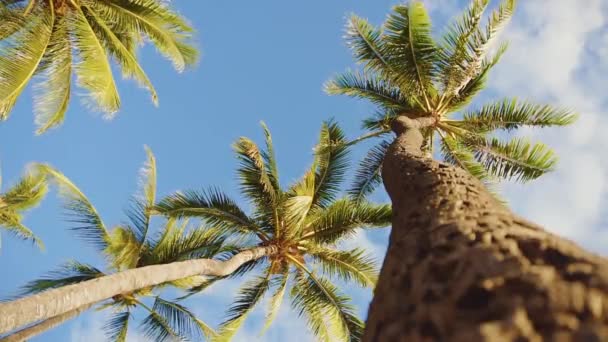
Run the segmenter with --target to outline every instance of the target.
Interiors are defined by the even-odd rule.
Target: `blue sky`
[[[204,56],[196,69],[179,74],[149,46],[141,50],[141,59],[160,96],[160,108],[153,107],[146,92],[127,80],[119,83],[124,106],[113,121],[107,121],[73,101],[64,126],[43,136],[35,137],[31,103],[31,91],[25,92],[8,121],[0,124],[0,159],[4,184],[15,181],[30,161],[47,161],[68,175],[88,196],[109,226],[122,222],[128,199],[137,189],[138,171],[145,157],[143,147],[148,144],[157,156],[159,195],[167,194],[179,189],[200,188],[215,184],[237,198],[234,170],[236,162],[229,145],[239,136],[248,136],[260,142],[261,132],[258,122],[263,119],[272,130],[283,182],[296,180],[312,160],[311,151],[322,121],[334,116],[351,137],[359,134],[360,120],[374,108],[366,104],[346,98],[325,96],[321,85],[332,75],[354,65],[342,38],[345,19],[352,11],[379,24],[396,1],[311,1],[300,3],[272,0],[260,2],[175,1],[172,5],[189,18],[199,32],[198,41]],[[602,216],[608,204],[607,112],[608,98],[604,90],[608,72],[608,4],[600,0],[588,0],[583,8],[571,0],[554,0],[549,8],[545,2],[523,2],[505,36],[511,42],[511,48],[491,78],[491,86],[481,100],[514,95],[576,108],[582,113],[581,120],[573,127],[546,132],[528,131],[522,133],[542,140],[556,148],[562,159],[556,172],[526,187],[507,183],[503,191],[517,212],[600,253],[607,253],[608,232],[600,228],[608,221]],[[48,251],[41,252],[4,234],[0,254],[0,296],[11,295],[17,287],[73,258],[101,266],[102,262],[92,249],[72,236],[63,220],[56,195],[52,193],[40,207],[29,213],[26,222],[45,242]],[[103,341],[100,329],[106,314],[93,311],[31,341]],[[266,336],[258,337],[263,312],[256,312],[237,339],[252,341],[294,339],[294,329],[302,326],[285,304],[280,316]],[[212,323],[218,322],[239,282],[231,282],[187,302],[202,318]],[[460,1],[427,0],[438,28],[465,3]],[[357,242],[381,255],[386,243],[386,232],[358,235]],[[368,291],[351,289],[360,310],[365,312],[370,296]],[[365,152],[359,147],[353,154],[353,160]],[[387,200],[386,194],[378,193],[376,200]],[[302,335],[295,341],[308,341],[309,337]],[[133,331],[132,340],[139,340],[137,332]]]

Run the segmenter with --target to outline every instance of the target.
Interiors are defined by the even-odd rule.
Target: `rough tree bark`
[[[243,251],[226,261],[221,261],[209,259],[198,259],[159,265],[148,266],[124,271],[88,281],[51,290],[12,301],[0,304],[0,334],[7,333],[15,329],[57,316],[62,315],[87,305],[91,305],[120,294],[126,294],[141,289],[197,275],[218,276],[225,276],[230,274],[247,262],[272,254],[276,251],[276,247],[266,246]]]
[[[370,309],[363,341],[608,341],[608,261],[515,215],[492,197],[480,182],[461,169],[425,158],[420,152],[422,137],[417,129],[396,128],[398,136],[389,149],[383,164],[383,180],[393,204],[393,223],[389,246]]]

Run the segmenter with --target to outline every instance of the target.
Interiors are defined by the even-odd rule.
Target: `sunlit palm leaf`
[[[150,313],[142,322],[140,325],[140,329],[142,329],[145,336],[149,341],[162,342],[175,340],[179,340],[180,336],[171,326],[168,320],[156,311],[158,301],[155,301],[153,308],[150,308],[140,301],[136,303]]]
[[[467,171],[475,177],[483,181],[490,181],[491,177],[483,164],[477,161],[475,158],[474,152],[465,146],[458,140],[449,136],[444,136],[441,140],[441,149],[444,160],[450,163],[458,166]]]
[[[25,210],[37,206],[47,193],[48,189],[44,175],[29,173],[29,172],[24,176],[13,186],[4,193],[0,195],[0,199],[3,204],[0,208],[1,211],[3,206],[15,210]]]
[[[381,143],[373,147],[370,150],[364,159],[360,162],[359,166],[355,172],[355,176],[353,184],[348,192],[352,199],[359,202],[372,193],[382,182],[381,172],[383,159],[390,144],[388,141],[382,141]]]
[[[169,327],[183,339],[191,341],[199,341],[210,338],[216,335],[215,331],[205,323],[199,319],[185,307],[179,304],[157,297],[154,304],[153,309],[156,312],[162,317]]]
[[[44,249],[44,245],[40,239],[27,227],[21,222],[22,220],[21,216],[15,211],[7,208],[3,208],[5,209],[0,209],[0,227],[7,231],[14,236],[19,239],[32,241],[35,244],[41,249]]]
[[[59,188],[60,194],[64,199],[64,207],[68,212],[70,219],[76,226],[72,228],[78,236],[91,243],[101,250],[106,248],[110,238],[107,230],[96,210],[83,193],[65,176],[60,172],[48,165],[38,163],[37,167],[39,171],[55,181]]]
[[[402,95],[399,88],[391,84],[383,78],[376,74],[367,73],[363,73],[355,71],[348,71],[337,76],[325,85],[325,90],[328,94],[335,95],[346,95],[359,98],[367,99],[376,104],[387,108],[391,108],[398,111],[406,111],[410,110],[409,100]]]
[[[266,316],[264,326],[260,334],[261,335],[268,330],[278,314],[285,294],[288,283],[289,276],[290,275],[286,272],[278,274],[278,276],[271,280],[271,287],[276,287],[275,291],[272,295],[269,306]]]
[[[90,265],[81,263],[77,261],[70,261],[65,264],[55,271],[50,272],[46,275],[36,280],[29,282],[21,288],[20,293],[22,295],[26,295],[33,294],[52,289],[93,279],[104,275],[104,273],[98,269]]]
[[[315,178],[314,195],[311,204],[317,207],[324,208],[333,201],[340,190],[340,185],[344,178],[345,173],[348,167],[348,150],[346,144],[346,139],[343,132],[336,122],[331,120],[323,123],[315,155],[315,160],[314,164],[317,168]]]
[[[0,120],[6,120],[17,99],[37,70],[43,58],[45,50],[49,44],[51,38],[52,26],[54,19],[54,15],[52,10],[42,9],[35,13],[25,26],[20,30],[18,34],[10,37],[8,42],[4,40],[0,57]]]
[[[324,274],[338,277],[347,282],[354,281],[363,287],[368,287],[373,288],[377,280],[379,270],[377,261],[363,250],[357,248],[352,250],[338,251],[331,249],[319,247],[312,247],[310,253],[315,261],[319,263]]]

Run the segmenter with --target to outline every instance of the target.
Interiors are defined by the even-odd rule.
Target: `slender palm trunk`
[[[587,252],[573,243],[547,232],[540,227],[515,215],[491,196],[480,182],[462,170],[424,157],[420,152],[421,136],[417,129],[402,132],[389,149],[383,164],[383,180],[393,204],[393,225],[388,249],[370,309],[363,341],[608,341],[608,260]]]
[[[227,261],[221,261],[209,259],[201,259],[178,262],[168,264],[148,266],[129,270],[72,285],[62,287],[5,303],[0,303],[0,334],[9,332],[20,327],[63,314],[87,305],[91,305],[120,294],[129,293],[141,289],[197,275],[220,276],[225,276],[230,274],[247,262],[258,259],[276,252],[276,247],[267,246],[258,247],[239,253]]]
[[[19,342],[26,341],[48,330],[52,329],[77,316],[92,307],[94,305],[87,305],[85,306],[68,312],[64,314],[53,317],[45,320],[32,326],[18,331],[4,338],[0,338],[0,342]]]

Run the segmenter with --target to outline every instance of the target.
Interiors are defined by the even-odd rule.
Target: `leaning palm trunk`
[[[254,248],[239,253],[227,261],[221,261],[209,259],[200,259],[149,266],[128,270],[88,281],[51,290],[9,302],[0,304],[0,334],[8,332],[23,326],[64,314],[87,305],[91,305],[120,294],[129,293],[141,289],[197,275],[216,276],[224,276],[229,275],[247,262],[275,253],[277,247],[268,246]]]
[[[64,314],[53,317],[45,320],[30,327],[25,328],[6,337],[0,339],[0,342],[19,342],[26,341],[42,333],[54,328],[75,317],[79,315],[93,306],[94,305],[85,305],[85,306],[68,312]]]
[[[461,169],[426,158],[420,152],[422,137],[417,129],[397,130],[398,136],[389,149],[383,164],[383,180],[393,204],[393,224],[389,247],[370,309],[364,341],[524,341],[608,341],[608,260],[587,252],[570,241],[560,238],[517,216],[495,200],[480,182]]]

